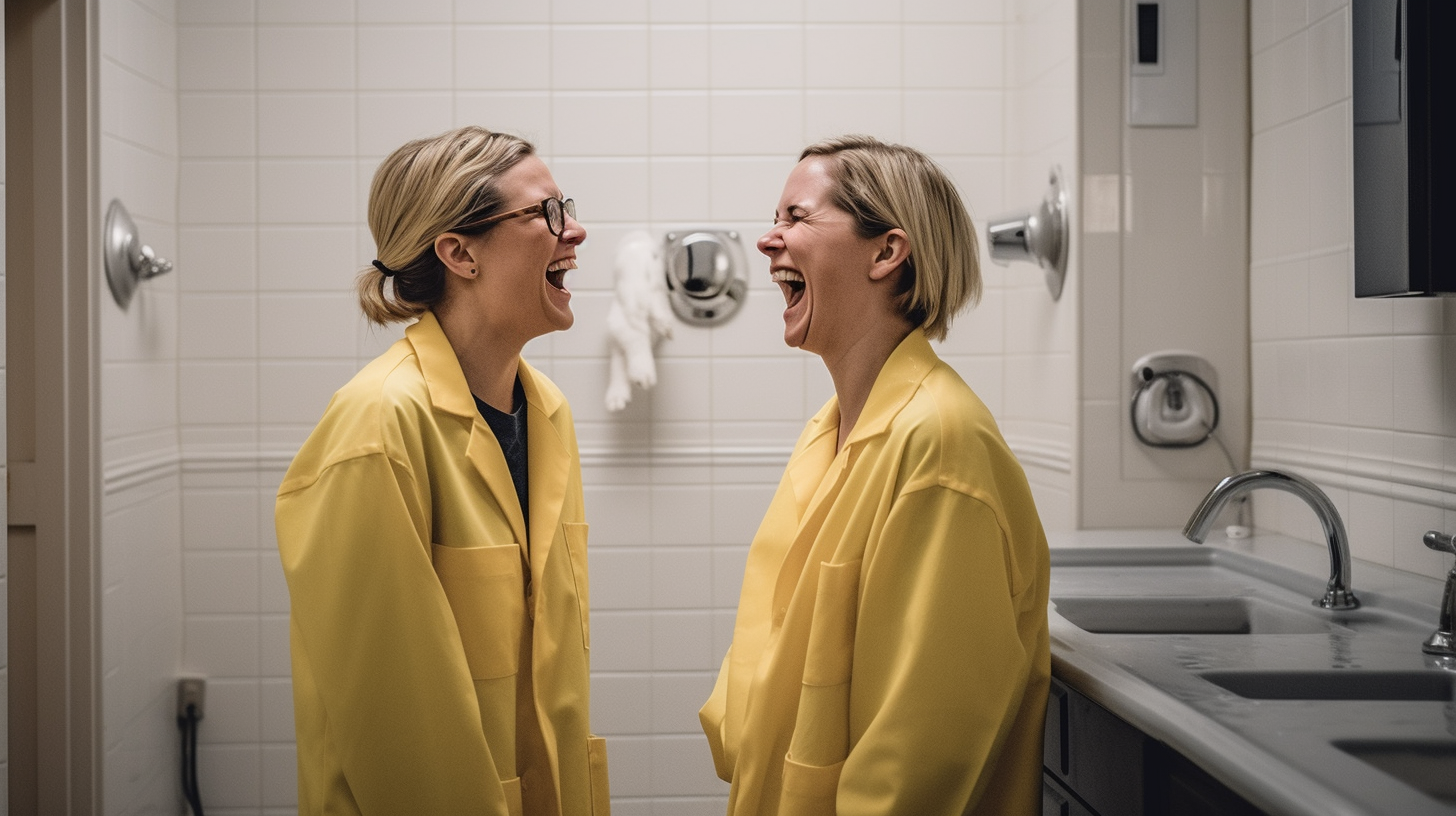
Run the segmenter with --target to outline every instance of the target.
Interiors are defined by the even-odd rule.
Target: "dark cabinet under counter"
[[[1268,816],[1183,755],[1132,726],[1076,690],[1053,678],[1048,703],[1044,748],[1043,816]]]

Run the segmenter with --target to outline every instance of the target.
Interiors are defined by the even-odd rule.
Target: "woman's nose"
[[[564,215],[564,220],[562,232],[560,236],[560,240],[565,243],[573,245],[581,244],[586,239],[587,233],[583,225],[572,216],[568,215]]]
[[[781,238],[778,225],[776,223],[770,230],[760,237],[757,242],[757,248],[762,254],[769,255],[781,248]]]

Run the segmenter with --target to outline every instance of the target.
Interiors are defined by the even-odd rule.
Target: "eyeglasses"
[[[470,229],[484,226],[514,218],[543,213],[549,230],[553,236],[560,237],[565,229],[565,219],[568,215],[574,219],[576,215],[574,200],[569,198],[565,199],[547,198],[539,203],[508,212],[495,215],[479,221],[464,225],[458,229]]]

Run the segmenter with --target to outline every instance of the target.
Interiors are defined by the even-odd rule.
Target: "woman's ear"
[[[477,265],[463,235],[446,232],[436,237],[434,247],[437,256],[449,272],[463,278],[475,278],[477,273]]]
[[[870,271],[871,279],[877,281],[884,280],[900,269],[909,257],[911,249],[907,234],[902,229],[894,228],[877,238],[877,253]]]

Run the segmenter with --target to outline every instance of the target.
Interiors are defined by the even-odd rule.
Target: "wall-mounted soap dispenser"
[[[1456,4],[1446,0],[1353,0],[1351,7],[1351,57],[1353,132],[1353,183],[1355,296],[1365,297],[1456,295],[1456,267],[1441,236],[1451,227],[1456,202],[1450,192],[1456,182],[1456,164],[1449,149],[1456,137],[1456,128],[1444,90],[1456,79],[1456,54],[1447,35],[1456,34]]]

